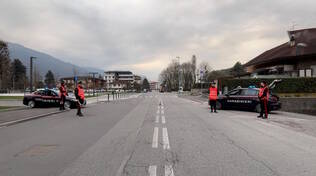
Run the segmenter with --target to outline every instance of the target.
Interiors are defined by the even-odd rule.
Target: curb
[[[33,120],[40,118],[45,117],[52,115],[61,113],[69,111],[70,110],[66,110],[64,111],[57,111],[48,113],[35,116],[29,117],[22,119],[12,121],[6,122],[0,124],[0,127],[4,127],[9,126],[20,123],[28,121]]]

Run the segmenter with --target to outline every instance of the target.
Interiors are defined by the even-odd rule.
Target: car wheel
[[[69,101],[65,101],[64,107],[67,109],[70,109],[71,107],[71,102]]]
[[[259,113],[261,112],[261,105],[259,103],[257,106],[256,104],[255,111]]]
[[[35,106],[35,101],[31,100],[28,102],[28,106],[31,108],[34,108]]]

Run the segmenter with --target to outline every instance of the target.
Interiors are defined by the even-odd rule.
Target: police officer
[[[65,110],[65,102],[66,96],[68,96],[67,90],[66,90],[64,82],[65,81],[61,81],[61,85],[59,88],[60,95],[59,93],[60,99],[60,110]]]
[[[261,108],[260,115],[256,117],[260,118],[264,118],[264,119],[268,118],[268,102],[269,90],[266,82],[264,81],[263,80],[260,84],[259,93],[258,92],[258,97],[260,101],[260,106]]]
[[[209,103],[211,110],[211,112],[213,112],[217,113],[216,109],[217,93],[217,88],[215,87],[215,83],[213,82],[212,81],[211,86],[209,89]]]
[[[80,117],[84,116],[83,115],[81,111],[81,107],[84,103],[85,96],[84,95],[84,91],[82,85],[82,83],[83,82],[79,81],[77,86],[75,90],[75,94],[77,101],[77,113],[76,115]]]

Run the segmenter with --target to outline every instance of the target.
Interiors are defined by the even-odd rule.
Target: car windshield
[[[257,96],[258,95],[258,91],[255,89],[243,89],[241,93],[241,95],[248,96]]]

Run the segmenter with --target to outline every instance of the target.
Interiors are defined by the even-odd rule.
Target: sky
[[[160,72],[174,59],[179,56],[181,62],[189,61],[192,55],[196,55],[198,62],[207,61],[213,69],[221,69],[230,67],[238,61],[245,63],[268,49],[288,41],[287,30],[316,27],[316,1],[312,0],[170,0],[74,0],[70,1],[60,0],[0,0],[0,39],[19,44],[54,56],[62,60],[82,66],[95,67],[106,70],[130,70],[137,74],[145,75],[151,80],[157,80]]]

